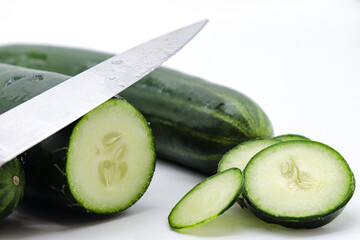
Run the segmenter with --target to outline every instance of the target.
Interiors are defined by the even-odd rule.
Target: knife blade
[[[18,155],[45,139],[101,104],[115,95],[119,93],[158,67],[176,53],[194,37],[206,24],[208,20],[203,20],[161,36],[137,46],[110,58],[83,72],[52,88],[21,104],[0,115],[0,166],[14,158]]]

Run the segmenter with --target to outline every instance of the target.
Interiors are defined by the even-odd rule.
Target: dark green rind
[[[28,150],[19,156],[21,162],[27,175],[27,185],[25,189],[25,199],[29,201],[41,202],[43,204],[59,207],[69,207],[75,210],[86,212],[87,210],[78,203],[70,191],[66,173],[66,163],[69,140],[75,125],[74,122],[60,131],[54,134]]]
[[[340,154],[330,147],[322,143],[312,141],[308,140],[294,140],[294,142],[308,142],[309,144],[314,143],[319,144],[329,149],[339,156],[343,160],[347,167],[349,173],[351,177],[351,181],[348,193],[341,203],[325,213],[303,217],[280,216],[269,213],[263,210],[259,207],[248,197],[247,193],[246,186],[244,185],[243,195],[245,201],[246,207],[257,217],[265,222],[270,223],[277,224],[289,228],[302,228],[306,229],[317,228],[325,225],[329,223],[337,217],[344,209],[346,205],[352,197],[354,193],[355,189],[355,179],[354,175],[349,166],[345,160]],[[270,146],[268,149],[277,145],[282,144],[291,144],[291,142],[283,142]],[[246,183],[246,167],[244,173],[244,184]],[[262,150],[266,152],[266,149]],[[262,151],[259,153],[260,155]]]
[[[52,73],[38,70],[34,70],[0,63],[0,114],[32,98],[66,80],[69,78],[68,76],[56,73]]]
[[[208,82],[204,80],[165,68],[160,67],[120,94],[143,113],[151,125],[155,139],[157,153],[159,157],[207,173],[215,173],[219,162],[223,154],[236,145],[246,140],[271,137],[273,132],[271,123],[266,115],[255,102],[237,91]],[[113,55],[91,51],[47,46],[27,45],[0,46],[0,62],[52,71],[70,75],[74,75]]]
[[[267,213],[263,211],[253,204],[245,196],[245,203],[247,208],[256,216],[260,219],[267,223],[280,225],[289,228],[306,229],[317,228],[325,225],[329,223],[337,217],[343,210],[346,204],[346,203],[339,207],[335,209],[330,213],[323,215],[312,215],[314,216],[299,219],[286,217],[276,216]]]
[[[21,201],[23,197],[24,193],[25,181],[25,176],[24,171],[22,167],[17,158],[16,158],[6,163],[0,167],[0,221],[4,219],[12,213],[17,207]],[[16,175],[19,179],[19,184],[15,186],[13,179]]]
[[[69,140],[77,121],[76,121],[55,134],[44,140],[19,156],[21,162],[25,172],[27,173],[27,183],[25,189],[25,198],[30,201],[34,201],[61,207],[69,207],[72,209],[84,212],[89,212],[89,210],[83,207],[73,196],[70,190],[66,174],[66,163]],[[0,64],[0,114],[18,105],[35,96],[68,79],[70,77],[61,74],[23,68],[4,64]],[[11,79],[18,79],[10,85],[6,84]],[[41,76],[42,80],[38,80]]]
[[[66,206],[66,205],[83,210],[72,196],[66,183],[66,178],[64,162],[66,157],[68,142],[74,124],[71,125],[51,136],[19,156],[19,158],[26,173],[30,173],[26,176],[27,183],[25,189],[25,194],[26,198],[45,203],[49,203],[53,205]],[[26,101],[58,84],[68,79],[69,77],[61,74],[45,72],[44,71],[28,69],[4,64],[0,64],[0,114]],[[12,79],[18,79],[11,84],[6,84]]]
[[[283,134],[285,135],[280,135],[273,138],[274,139],[281,141],[285,141],[300,140],[310,140],[310,139],[304,136],[296,134]]]
[[[109,54],[80,49],[55,47],[51,46],[29,45],[5,45],[0,47],[0,62],[24,67],[31,68],[53,72],[57,72],[72,76],[77,74],[112,56],[112,54]]]
[[[211,176],[202,181],[195,186],[183,197],[181,199],[174,207],[170,213],[168,217],[168,222],[170,226],[174,229],[182,229],[195,227],[205,223],[221,215],[222,214],[232,206],[234,205],[238,198],[238,197],[243,190],[244,185],[244,181],[242,173],[240,169],[236,168],[231,168],[224,171]],[[181,226],[175,225],[172,220],[172,213],[177,207],[181,202],[184,199],[204,183],[212,179],[217,177],[219,175],[229,171],[241,172],[239,176],[242,178],[241,184],[238,189],[237,193],[233,196],[233,198],[229,200],[229,204],[219,212],[215,215],[201,221],[193,225]],[[210,205],[209,208],[211,207]]]

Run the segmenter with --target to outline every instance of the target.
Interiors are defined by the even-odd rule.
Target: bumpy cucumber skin
[[[20,163],[17,158],[16,158],[6,163],[0,167],[0,221],[4,219],[12,213],[17,207],[21,201],[23,197],[24,193],[25,181],[25,176],[24,171]],[[15,175],[18,179],[14,180]],[[16,181],[16,184],[13,182]]]
[[[27,185],[25,189],[25,198],[30,201],[40,202],[47,205],[51,205],[59,207],[69,207],[77,211],[86,212],[87,210],[80,205],[73,196],[69,188],[66,172],[66,163],[69,141],[72,131],[75,126],[74,122],[60,131],[44,140],[20,155],[19,158],[25,171],[27,174]]]
[[[0,63],[0,114],[24,102],[62,82],[68,79],[69,77],[65,75],[37,70],[28,69],[24,68]]]
[[[25,199],[59,207],[70,207],[71,209],[83,212],[89,212],[89,210],[83,207],[73,196],[70,190],[66,174],[66,166],[67,152],[71,135],[74,128],[78,121],[76,121],[41,142],[20,155],[19,159],[25,171],[27,183],[25,189]],[[70,77],[60,74],[29,69],[5,64],[0,64],[0,114],[18,105],[52,87],[68,79]],[[154,151],[154,165],[155,163],[155,149]],[[12,79],[16,79],[16,81],[8,81]]]
[[[246,96],[234,90],[211,83],[198,78],[160,67],[120,94],[142,113],[150,123],[155,137],[156,150],[159,157],[205,173],[216,173],[217,165],[223,154],[241,142],[253,139],[271,137],[273,133],[271,122],[258,105]],[[0,47],[0,62],[58,72],[63,74],[74,75],[106,59],[113,55],[97,52],[77,49],[30,45],[12,45]]]
[[[18,157],[26,173],[26,177],[27,183],[25,189],[25,198],[31,201],[41,202],[47,204],[61,206],[69,206],[82,211],[86,210],[79,206],[69,190],[66,178],[65,167],[65,162],[69,138],[75,123],[73,123],[28,150]],[[70,77],[60,74],[28,69],[4,64],[0,64],[0,114],[18,105],[56,85],[68,79]],[[12,82],[11,79],[18,79]]]
[[[308,229],[317,228],[325,225],[329,223],[337,217],[344,209],[346,205],[352,197],[354,193],[355,189],[355,178],[353,173],[349,166],[343,157],[336,151],[330,147],[322,143],[309,140],[294,140],[273,145],[273,146],[281,144],[293,144],[290,142],[303,142],[319,144],[329,149],[339,156],[346,163],[351,179],[349,190],[346,196],[340,204],[330,211],[326,213],[303,217],[294,217],[282,216],[274,215],[264,211],[251,201],[247,194],[246,185],[244,188],[243,194],[246,206],[254,215],[265,222],[270,223],[277,224],[289,228],[304,229]],[[246,179],[246,167],[244,173],[245,185]]]
[[[72,76],[81,72],[112,56],[113,54],[102,53],[86,50],[70,48],[65,48],[49,46],[31,45],[6,45],[4,46],[0,46],[0,62],[3,63],[25,67],[53,72],[57,72]]]

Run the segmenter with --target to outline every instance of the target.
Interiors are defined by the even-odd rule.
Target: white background
[[[236,89],[249,96],[263,108],[272,121],[276,135],[287,133],[297,133],[327,144],[339,151],[347,160],[358,181],[360,174],[360,83],[360,0],[304,0],[300,1],[282,0],[214,1],[196,0],[167,1],[154,0],[108,1],[72,0],[52,1],[0,0],[0,44],[29,43],[71,46],[117,53],[154,37],[199,20],[206,19],[211,20],[200,34],[180,52],[163,65]],[[284,239],[295,238],[318,239],[353,239],[360,236],[360,201],[358,190],[341,215],[331,223],[321,228],[312,230],[291,230],[264,223],[236,205],[220,217],[202,226],[183,232],[172,231],[167,225],[167,216],[171,209],[182,196],[205,176],[159,161],[152,183],[142,199],[127,211],[113,217],[86,217],[23,205],[11,216],[0,224],[0,239],[201,239],[205,238],[244,239],[251,237],[255,239]]]

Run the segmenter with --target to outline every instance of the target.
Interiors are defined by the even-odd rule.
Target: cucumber
[[[310,140],[310,139],[304,136],[296,134],[283,134],[285,135],[280,135],[273,138],[274,139],[281,141],[285,141],[300,140]]]
[[[155,154],[154,143],[151,131],[145,118],[131,105],[123,99],[114,98],[97,107],[78,120],[33,147],[19,156],[27,178],[25,193],[26,198],[35,201],[70,208],[81,211],[103,214],[118,212],[126,209],[135,203],[145,192],[152,178],[155,166]],[[66,80],[68,76],[0,64],[0,99],[0,114],[56,84]]]
[[[24,195],[25,177],[23,169],[17,158],[16,158],[6,163],[0,167],[0,221],[10,215],[17,207],[21,201]]]
[[[282,142],[271,146],[261,151],[252,158],[244,170],[244,192],[245,202],[250,210],[257,216],[265,222],[278,224],[290,228],[314,228],[322,226],[330,222],[341,213],[345,206],[351,198],[354,192],[355,186],[355,181],[353,173],[347,163],[341,155],[330,147],[321,143],[307,140],[293,140],[295,141]]]
[[[159,157],[205,173],[215,173],[221,157],[229,150],[240,143],[248,140],[271,137],[273,132],[271,123],[265,113],[256,103],[246,96],[234,90],[208,82],[204,80],[166,68],[160,67],[120,94],[141,112],[142,112],[151,125],[155,139],[156,150]],[[30,45],[13,45],[0,47],[0,62],[58,72],[63,74],[74,75],[113,55],[77,49]]]
[[[175,229],[189,228],[194,227],[209,221],[215,218],[223,213],[234,204],[242,189],[243,183],[243,177],[241,171],[235,167],[214,175],[202,181],[192,189],[177,203],[168,216],[168,221],[170,226]]]

